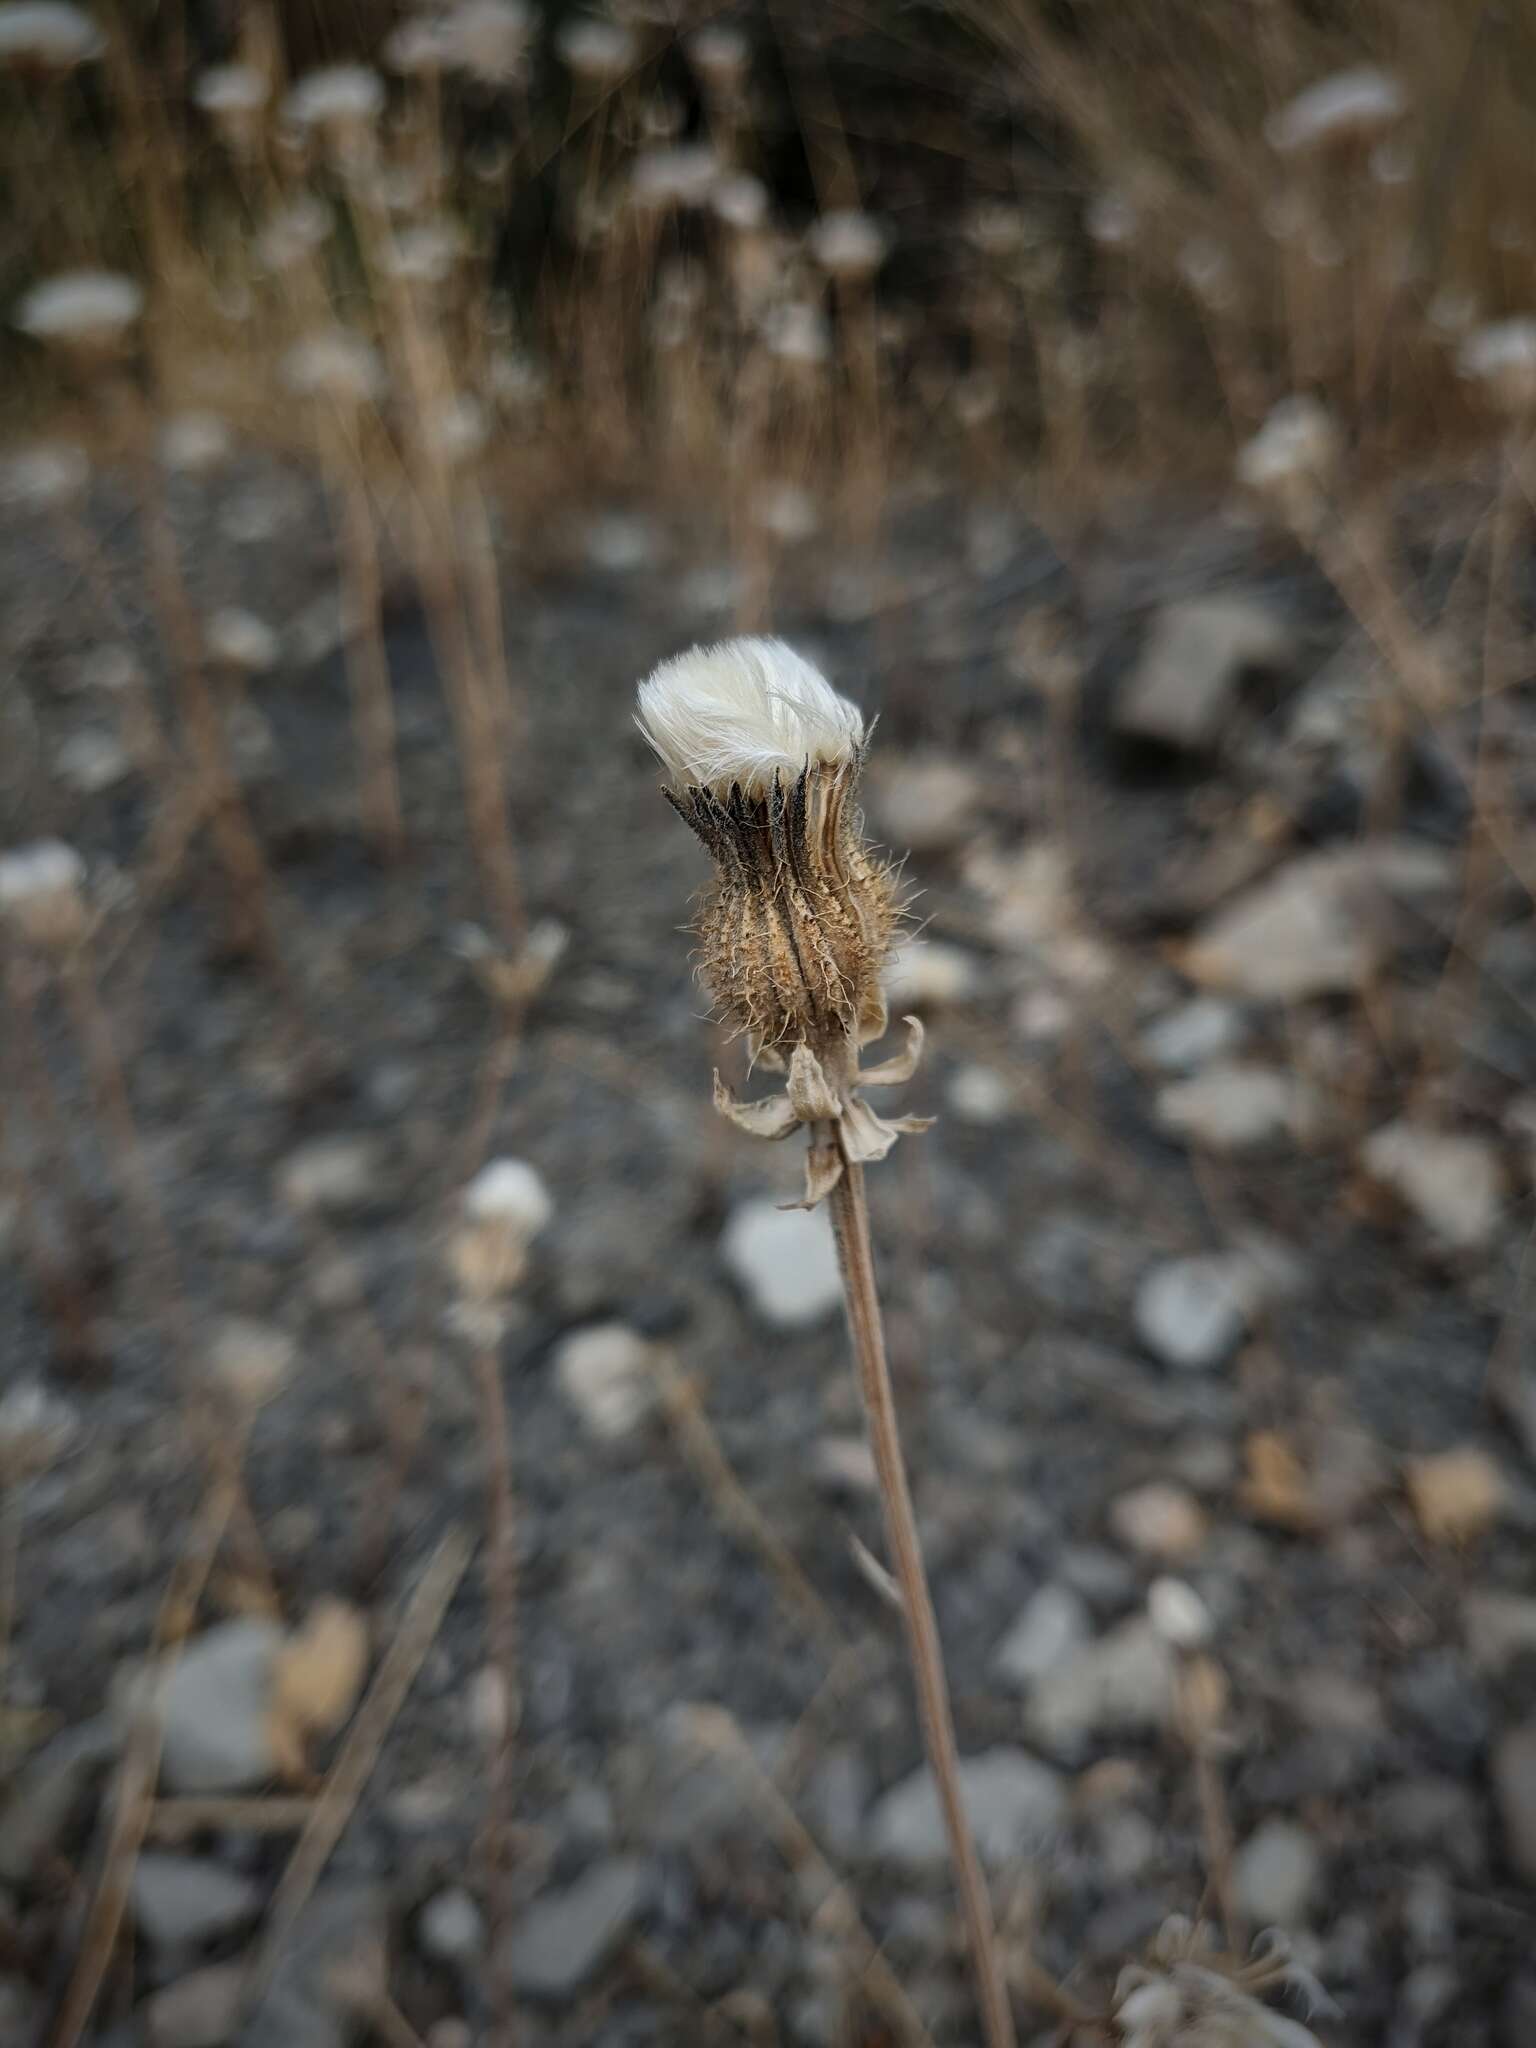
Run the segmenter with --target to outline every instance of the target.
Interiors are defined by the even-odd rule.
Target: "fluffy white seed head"
[[[519,77],[534,24],[530,9],[519,0],[463,0],[443,19],[448,61],[453,67],[484,84],[505,84]]]
[[[463,1206],[466,1216],[474,1222],[492,1222],[512,1227],[525,1239],[531,1239],[548,1224],[553,1214],[553,1202],[541,1177],[529,1163],[515,1158],[498,1158],[488,1163],[464,1189]]]
[[[0,467],[0,504],[33,510],[48,510],[65,506],[83,497],[90,484],[90,463],[84,451],[71,443],[40,443],[9,458]]]
[[[70,1445],[80,1425],[76,1411],[35,1379],[18,1381],[0,1399],[0,1471],[10,1480],[35,1476],[49,1468]]]
[[[1240,450],[1237,466],[1238,480],[1262,495],[1300,480],[1322,480],[1333,470],[1340,456],[1339,432],[1327,409],[1310,397],[1298,396],[1281,401],[1272,409],[1260,431]]]
[[[795,780],[807,766],[846,763],[859,754],[865,727],[858,708],[837,693],[813,665],[779,639],[742,638],[712,646],[701,646],[660,665],[639,687],[637,722],[677,787],[704,785],[722,791],[738,784],[747,795],[764,793],[777,777]]]
[[[807,235],[807,245],[814,260],[832,276],[856,279],[872,277],[880,267],[889,249],[889,237],[882,226],[868,215],[853,209],[839,209],[825,214],[812,225]]]
[[[305,75],[290,90],[283,103],[284,118],[303,130],[372,124],[383,111],[386,90],[378,73],[365,65],[345,64],[317,69]]]
[[[1481,327],[1471,334],[1460,351],[1459,366],[1463,377],[1481,386],[1496,407],[1519,415],[1536,406],[1536,318],[1521,315]]]
[[[252,675],[268,672],[277,664],[280,650],[277,634],[267,623],[246,609],[231,606],[218,609],[207,620],[204,633],[206,650],[211,660],[237,673]]]
[[[160,458],[167,468],[186,474],[202,474],[216,469],[231,454],[232,440],[228,426],[218,415],[203,411],[189,411],[172,416],[161,429],[158,440]]]
[[[1303,155],[1341,142],[1373,139],[1405,113],[1408,102],[1401,82],[1390,73],[1369,65],[1336,73],[1307,88],[1269,119],[1264,130],[1271,146],[1280,154]]]
[[[83,886],[86,871],[82,859],[72,848],[57,840],[42,840],[0,854],[0,922],[8,925],[21,940],[45,953],[68,950],[83,934],[89,921]]]
[[[596,18],[572,18],[563,23],[556,37],[556,49],[561,60],[574,77],[590,84],[606,84],[623,77],[636,61],[637,45],[631,32],[618,23]]]
[[[0,7],[0,66],[64,72],[102,55],[106,43],[95,23],[83,10],[62,0],[14,0]]]
[[[362,405],[382,398],[386,383],[384,369],[374,348],[365,340],[338,328],[313,335],[291,347],[282,359],[281,374],[289,389],[301,397],[327,397],[341,405]]]
[[[21,300],[15,313],[15,326],[38,341],[88,346],[115,343],[134,325],[143,307],[143,293],[137,282],[116,273],[84,270],[60,274],[33,287]]]

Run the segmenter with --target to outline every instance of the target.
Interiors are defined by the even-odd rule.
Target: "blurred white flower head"
[[[441,285],[450,277],[464,253],[464,235],[457,223],[446,218],[420,222],[403,229],[395,238],[384,258],[384,266],[390,275],[403,282],[429,286]]]
[[[807,245],[814,260],[831,276],[856,280],[871,277],[878,271],[889,251],[890,238],[886,230],[870,216],[854,209],[841,209],[826,213],[815,222],[807,233]]]
[[[89,487],[91,471],[86,451],[69,442],[38,443],[0,461],[0,503],[32,511],[60,509],[81,500]]]
[[[734,172],[720,177],[710,192],[710,206],[716,218],[736,232],[751,232],[766,224],[769,212],[769,193],[761,180],[750,173]]]
[[[532,1165],[518,1158],[503,1157],[492,1160],[466,1185],[461,1202],[465,1213],[473,1222],[495,1221],[515,1225],[530,1239],[544,1229],[554,1215],[553,1203],[544,1181]]]
[[[417,16],[403,21],[388,36],[381,47],[380,56],[386,68],[400,76],[431,77],[448,67],[451,57],[451,46],[445,23],[439,17]]]
[[[1265,135],[1272,148],[1284,155],[1304,155],[1339,144],[1373,140],[1405,114],[1409,102],[1401,82],[1391,73],[1374,66],[1360,66],[1336,73],[1304,90],[1265,122]]]
[[[339,328],[314,334],[291,347],[282,358],[281,375],[288,388],[300,397],[325,397],[340,405],[363,405],[379,401],[386,388],[385,371],[376,350],[363,338]]]
[[[702,206],[708,202],[720,172],[720,163],[713,150],[706,144],[683,144],[647,149],[636,158],[631,173],[630,194],[633,204],[646,209],[687,208]]]
[[[728,24],[716,23],[697,29],[687,40],[686,48],[689,61],[703,83],[718,90],[733,90],[744,78],[750,65],[750,44],[742,30]]]
[[[13,320],[18,329],[39,341],[86,349],[109,348],[121,342],[140,317],[145,299],[141,287],[129,277],[108,271],[83,270],[59,274],[31,288],[20,301]]]
[[[256,254],[264,268],[273,273],[281,273],[295,266],[324,244],[333,231],[334,221],[331,211],[320,199],[311,194],[302,194],[268,217],[256,239]]]
[[[824,364],[830,355],[830,334],[825,316],[817,306],[805,301],[789,301],[768,308],[762,322],[762,337],[769,352],[782,361],[802,367]]]
[[[161,428],[158,439],[160,459],[167,468],[183,474],[201,474],[216,469],[229,457],[232,444],[229,428],[218,415],[204,411],[189,411],[172,416]]]
[[[200,73],[193,86],[193,101],[206,116],[231,150],[249,151],[260,135],[262,121],[272,93],[269,79],[253,65],[233,63],[214,67]]]
[[[342,64],[318,69],[302,76],[290,89],[283,102],[283,116],[302,131],[372,127],[384,109],[385,86],[377,71],[361,64]]]
[[[10,0],[0,7],[0,66],[63,73],[100,56],[106,47],[104,38],[92,18],[82,9],[59,0]]]
[[[18,1380],[0,1399],[0,1474],[12,1481],[36,1476],[53,1465],[70,1444],[80,1427],[75,1409],[35,1379]]]
[[[510,84],[522,74],[532,31],[532,15],[522,0],[462,0],[442,18],[442,31],[449,65],[479,83],[493,86]]]
[[[204,640],[207,656],[217,664],[241,674],[250,675],[268,672],[276,665],[280,650],[278,636],[268,624],[250,611],[237,607],[224,607],[215,611],[205,623]]]
[[[637,55],[637,44],[632,32],[618,23],[594,17],[571,19],[562,24],[556,36],[556,49],[561,61],[576,80],[596,86],[616,83],[633,68]]]
[[[0,916],[26,941],[45,950],[68,947],[83,934],[87,920],[83,889],[86,872],[84,862],[76,851],[59,840],[43,840],[20,846],[0,855]]]
[[[1487,325],[1470,334],[1460,351],[1459,364],[1462,377],[1481,386],[1488,399],[1501,411],[1520,416],[1536,409],[1536,316],[1518,316]]]
[[[1324,482],[1336,467],[1341,451],[1339,432],[1330,412],[1318,401],[1307,396],[1293,396],[1277,403],[1258,432],[1239,452],[1236,470],[1240,482],[1262,495],[1300,481]]]
[[[1101,246],[1116,247],[1128,245],[1134,238],[1138,224],[1136,209],[1125,195],[1117,191],[1109,190],[1095,195],[1088,205],[1085,216],[1085,226],[1090,238]]]
[[[426,409],[419,424],[423,444],[435,459],[450,467],[470,461],[482,452],[489,438],[489,426],[484,407],[471,395],[455,394]]]

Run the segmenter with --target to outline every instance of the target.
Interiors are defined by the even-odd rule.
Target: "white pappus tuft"
[[[796,779],[807,766],[850,762],[858,756],[864,740],[864,721],[857,707],[836,692],[816,668],[781,640],[751,637],[695,648],[662,664],[639,686],[637,723],[675,784],[726,790],[737,784],[747,796],[765,794],[778,776]]]

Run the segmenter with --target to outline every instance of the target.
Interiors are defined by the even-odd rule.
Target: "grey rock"
[[[1448,1767],[1466,1767],[1480,1755],[1489,1740],[1491,1721],[1487,1695],[1464,1657],[1453,1649],[1438,1649],[1413,1658],[1396,1676],[1391,1687],[1391,1699],[1397,1710],[1438,1754],[1438,1760]]]
[[[186,1646],[162,1688],[163,1731],[161,1777],[167,1788],[187,1794],[230,1792],[255,1786],[272,1776],[276,1769],[269,1724],[269,1709],[276,1657],[284,1639],[280,1626],[261,1620],[240,1620],[217,1625]]]
[[[1277,671],[1291,665],[1296,651],[1293,636],[1282,620],[1263,604],[1243,596],[1208,596],[1163,605],[1153,620],[1133,670],[1119,696],[1113,721],[1121,734],[1191,751],[1209,750],[1221,739],[1245,674],[1255,670]]]
[[[842,1289],[830,1227],[823,1211],[783,1210],[771,1201],[755,1200],[740,1205],[732,1212],[721,1240],[721,1252],[727,1266],[763,1319],[779,1329],[805,1329],[831,1316],[841,1305]]]
[[[1006,1681],[1024,1690],[1088,1642],[1091,1622],[1085,1600],[1070,1586],[1050,1582],[1037,1590],[993,1653],[993,1669]]]
[[[1498,1675],[1520,1656],[1536,1654],[1536,1598],[1485,1588],[1467,1594],[1461,1605],[1467,1648],[1474,1664],[1489,1674]]]
[[[1312,1835],[1294,1822],[1276,1818],[1265,1823],[1241,1845],[1233,1861],[1234,1896],[1239,1911],[1254,1926],[1291,1928],[1303,1924],[1316,1892],[1322,1868],[1322,1855]]]
[[[482,1951],[485,1939],[485,1920],[478,1903],[465,1889],[455,1886],[440,1891],[426,1902],[417,1918],[417,1933],[423,1951],[436,1960],[456,1964],[470,1961]]]
[[[1026,1708],[1026,1728],[1050,1748],[1074,1753],[1091,1738],[1105,1732],[1129,1733],[1157,1729],[1167,1720],[1173,1706],[1174,1656],[1169,1645],[1144,1617],[1135,1616],[1120,1624],[1094,1643],[1085,1646],[1037,1682]]]
[[[204,1858],[148,1851],[138,1858],[132,1879],[131,1900],[135,1924],[151,1943],[164,1948],[210,1942],[252,1920],[261,1906],[261,1890],[253,1880]]]
[[[365,1134],[339,1134],[314,1139],[298,1147],[284,1160],[278,1174],[278,1190],[287,1205],[299,1213],[346,1215],[371,1207],[377,1198],[382,1161],[378,1142]]]
[[[1536,1970],[1528,1969],[1512,1979],[1508,1986],[1499,2010],[1498,2048],[1529,2048],[1529,2044],[1536,2040]]]
[[[625,1746],[613,1763],[614,1800],[623,1832],[658,1848],[699,1848],[733,1833],[749,1807],[742,1772],[729,1760],[701,1745],[691,1731],[688,1709],[680,1706],[662,1715],[653,1734]],[[784,1725],[762,1724],[744,1731],[757,1762],[770,1775],[776,1768],[790,1733]]]
[[[101,1776],[121,1746],[121,1731],[105,1716],[59,1734],[24,1764],[0,1807],[0,1881],[17,1885],[29,1879],[40,1857],[60,1844],[74,1814],[93,1781]]]
[[[347,2048],[356,2036],[358,2010],[387,1989],[387,1899],[382,1889],[369,1883],[337,1879],[318,1888],[279,1955],[270,1986],[239,2032],[239,2048]]]
[[[1499,1154],[1491,1141],[1475,1133],[1446,1131],[1402,1117],[1376,1130],[1360,1148],[1360,1163],[1370,1177],[1391,1190],[1441,1245],[1454,1250],[1471,1250],[1487,1242],[1498,1226],[1503,1205],[1503,1174]]]
[[[602,1442],[618,1441],[632,1434],[643,1425],[657,1404],[656,1346],[622,1322],[606,1322],[575,1330],[560,1343],[553,1360],[557,1383],[590,1434]]]
[[[644,1910],[650,1888],[648,1867],[637,1858],[615,1857],[598,1864],[570,1886],[539,1898],[519,1919],[507,1938],[505,1963],[512,1982],[526,1995],[553,2000],[567,1997],[589,1980],[626,1937]]]
[[[1492,1782],[1509,1864],[1525,1884],[1536,1885],[1536,1722],[1530,1722],[1505,1732],[1495,1745],[1492,1763]]]
[[[1443,1776],[1407,1779],[1384,1788],[1376,1807],[1375,1826],[1382,1840],[1404,1850],[1431,1852],[1447,1860],[1462,1877],[1475,1877],[1483,1870],[1487,1859],[1484,1806],[1477,1792],[1459,1779]]]
[[[1211,1370],[1225,1362],[1242,1339],[1259,1295],[1253,1263],[1241,1255],[1212,1253],[1181,1258],[1158,1265],[1147,1274],[1137,1290],[1133,1312],[1137,1335],[1162,1363],[1181,1370]]]
[[[1036,1854],[1059,1826],[1067,1799],[1060,1773],[1020,1749],[998,1747],[960,1762],[961,1793],[982,1860],[998,1868]],[[948,1860],[948,1846],[935,1782],[925,1766],[893,1786],[877,1800],[868,1817],[864,1835],[872,1856],[911,1868],[937,1868]]]
[[[149,2048],[223,2048],[234,2040],[246,1970],[244,1962],[227,1962],[207,1966],[177,1980],[151,1996],[142,2010]]]
[[[1279,1139],[1298,1136],[1316,1114],[1315,1098],[1303,1082],[1282,1070],[1250,1061],[1220,1061],[1194,1077],[1170,1083],[1159,1091],[1154,1106],[1158,1120],[1169,1132],[1220,1153],[1237,1153],[1260,1147]]]
[[[942,851],[959,844],[976,832],[982,791],[976,768],[971,762],[951,755],[929,752],[890,757],[881,763],[872,781],[871,794],[884,836],[891,846],[922,853]]]
[[[1142,1035],[1142,1048],[1147,1057],[1165,1073],[1192,1074],[1234,1050],[1243,1036],[1245,1027],[1242,1011],[1232,1003],[1213,996],[1196,996],[1158,1018]]]

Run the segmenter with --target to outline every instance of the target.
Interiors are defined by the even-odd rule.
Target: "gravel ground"
[[[4,840],[56,834],[81,848],[105,914],[90,952],[173,1261],[147,1232],[55,988],[8,1012],[0,1356],[7,1388],[39,1381],[68,1406],[69,1442],[10,1495],[21,1544],[0,1743],[0,2041],[45,2039],[75,1970],[139,1664],[210,1485],[184,1378],[264,1359],[273,1387],[245,1446],[247,1503],[212,1561],[168,1714],[161,1796],[243,1798],[175,1837],[161,1809],[91,2033],[116,2048],[391,2039],[488,2040],[492,1986],[515,1987],[520,2043],[853,2042],[976,2038],[894,1616],[863,1559],[882,1545],[821,1226],[753,1207],[797,1192],[798,1147],[753,1147],[709,1109],[714,1041],[678,929],[703,869],[628,721],[633,680],[664,653],[722,630],[722,579],[642,523],[655,560],[616,574],[582,557],[508,589],[508,657],[530,724],[512,779],[528,902],[569,934],[499,1086],[484,1152],[530,1161],[552,1200],[499,1346],[515,1480],[519,1632],[509,1926],[496,1933],[481,1843],[488,1755],[510,1706],[488,1661],[480,1565],[464,1571],[295,1929],[272,1906],[295,1836],[278,1800],[316,1795],[445,1538],[484,1530],[483,1447],[468,1346],[443,1264],[499,1021],[454,935],[477,911],[450,726],[405,582],[386,611],[412,853],[383,875],[359,843],[342,655],[321,630],[337,577],[319,500],[303,478],[256,464],[175,487],[197,606],[241,605],[279,630],[277,664],[243,687],[242,772],[271,863],[292,1001],[227,949],[218,869],[201,841],[152,903],[126,889],[155,810],[138,768],[85,795],[56,772],[71,736],[116,729],[79,667],[109,633],[43,525],[5,513],[0,585],[10,669]],[[1038,533],[968,522],[938,498],[898,521],[889,600],[861,618],[808,547],[776,623],[880,718],[868,797],[873,830],[904,847],[925,949],[903,966],[931,1048],[902,1105],[941,1119],[871,1175],[893,1359],[964,1754],[1010,1942],[1033,1913],[1038,1961],[1093,2007],[1166,1918],[1229,1898],[1246,1932],[1279,1925],[1340,2006],[1318,2039],[1363,2048],[1526,2048],[1535,2037],[1536,1365],[1523,1263],[1531,1216],[1536,963],[1527,899],[1499,862],[1464,867],[1477,704],[1413,723],[1393,775],[1369,643],[1290,548],[1197,505],[1136,507],[1061,562]],[[1452,674],[1480,616],[1475,569],[1455,574],[1473,490],[1405,507],[1403,556]],[[158,691],[125,505],[107,482],[90,506],[111,585]],[[1195,1670],[1236,1854],[1213,1859],[1178,1695]],[[1533,726],[1528,685],[1491,710],[1515,837],[1530,824]],[[296,1749],[275,1748],[274,1671],[316,1666]],[[1170,1575],[1196,1593],[1204,1650],[1173,1649],[1152,1587]],[[1288,877],[1304,923],[1234,927],[1233,912]],[[1166,607],[1219,592],[1242,601],[1237,620],[1167,626]],[[254,1952],[272,1964],[255,2012],[230,2017]],[[1159,631],[1177,630],[1174,673],[1148,677]],[[1026,2037],[1052,2038],[1049,2012],[1021,2003]],[[869,1973],[860,1921],[892,1974]]]

